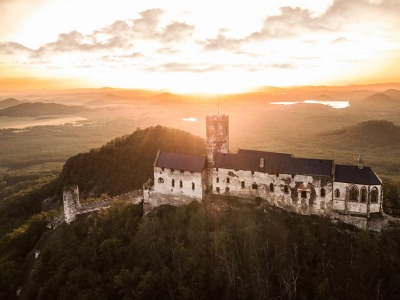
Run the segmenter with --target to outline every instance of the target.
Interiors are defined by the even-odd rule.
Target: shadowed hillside
[[[400,127],[389,121],[383,120],[371,120],[365,122],[359,123],[353,126],[343,128],[338,130],[327,132],[322,133],[321,136],[329,136],[336,139],[336,141],[341,140],[344,142],[350,140],[354,140],[358,143],[362,140],[368,144],[372,144],[376,146],[392,146],[400,144]]]
[[[88,195],[99,195],[104,192],[113,195],[118,194],[135,189],[141,188],[143,183],[153,176],[153,164],[158,150],[191,154],[205,154],[205,141],[201,138],[180,130],[158,126],[140,130],[140,129],[128,136],[117,138],[108,143],[99,149],[93,149],[89,153],[79,154],[71,158],[66,162],[57,182],[58,189],[70,184],[78,184],[81,193]]]
[[[34,117],[46,115],[67,115],[74,114],[85,109],[83,107],[75,106],[68,106],[60,104],[52,103],[22,103],[17,105],[16,105],[0,110],[0,116],[17,117]]]

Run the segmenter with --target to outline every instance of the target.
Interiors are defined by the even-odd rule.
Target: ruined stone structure
[[[68,224],[76,220],[77,215],[84,214],[108,208],[111,206],[112,202],[117,200],[122,201],[126,201],[130,203],[138,204],[145,198],[146,192],[140,190],[134,191],[113,197],[104,199],[98,201],[92,202],[80,203],[79,196],[79,190],[77,185],[71,185],[63,188],[64,221]],[[147,196],[149,195],[149,191],[147,190]]]
[[[206,116],[206,126],[207,148],[207,157],[208,163],[212,166],[215,162],[215,157],[217,153],[229,153],[229,116],[225,115],[218,115],[211,116]]]
[[[382,203],[383,199],[382,182],[372,169],[363,165],[362,154],[360,157],[358,166],[344,165],[336,165],[333,160],[298,158],[291,154],[239,149],[237,153],[229,153],[229,119],[227,115],[206,116],[207,158],[207,167],[205,163],[205,158],[201,156],[193,156],[159,151],[154,166],[154,187],[155,197],[167,199],[161,203],[168,203],[168,198],[173,199],[174,205],[179,204],[178,196],[182,195],[182,205],[189,199],[203,200],[206,195],[206,191],[213,194],[228,195],[249,199],[260,198],[269,203],[297,213],[324,215],[352,224],[364,229],[380,230],[380,226],[382,218]]]
[[[291,154],[239,149],[237,153],[229,153],[229,116],[219,115],[206,116],[207,157],[167,152],[159,150],[154,163],[154,184],[150,181],[145,183],[142,190],[95,202],[80,203],[78,186],[68,186],[63,189],[64,211],[64,220],[69,223],[75,220],[77,215],[99,210],[110,206],[113,200],[122,199],[135,203],[143,202],[145,213],[162,204],[181,205],[196,201],[201,201],[211,194],[233,196],[248,199],[261,199],[272,205],[302,214],[330,216],[334,220],[338,220],[355,225],[360,228],[381,231],[385,221],[383,217],[382,206],[383,199],[382,182],[372,169],[364,166],[361,152],[357,166],[335,164],[333,160],[302,158],[298,158]]]

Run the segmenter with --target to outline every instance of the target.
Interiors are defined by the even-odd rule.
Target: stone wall
[[[130,203],[137,204],[141,202],[143,198],[143,190],[138,190],[119,195],[117,196],[99,200],[97,201],[86,202],[80,203],[79,198],[79,190],[77,185],[63,187],[64,219],[66,223],[70,223],[75,220],[77,215],[84,214],[103,209],[109,208],[114,201],[125,201]]]
[[[317,177],[303,175],[281,174],[269,174],[265,173],[230,169],[212,168],[210,176],[212,183],[212,193],[215,194],[229,195],[244,198],[261,198],[266,200],[271,204],[304,214],[320,214],[324,215],[328,213],[332,210],[332,180],[328,177],[321,176]]]
[[[207,158],[208,162],[212,165],[215,161],[215,153],[229,153],[229,116],[225,115],[214,115],[212,116],[206,116],[206,127],[207,149]]]
[[[352,214],[350,213],[368,215],[372,213],[381,213],[382,201],[382,190],[381,186],[353,184],[337,182],[334,182],[333,191],[333,209],[336,211]],[[358,191],[357,201],[350,201],[350,189],[352,186],[356,187]],[[377,198],[378,201],[375,203],[371,202],[371,192],[374,188],[378,191]],[[364,201],[361,200],[361,191],[364,187],[366,191],[366,197]]]
[[[203,173],[197,172],[193,172],[176,170],[172,170],[167,168],[155,167],[154,170],[154,192],[160,194],[179,196],[185,196],[193,198],[199,200],[203,199],[205,191],[206,186],[206,182],[203,181],[206,179],[206,169]]]

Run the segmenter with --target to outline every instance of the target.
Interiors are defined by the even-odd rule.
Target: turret
[[[70,223],[75,220],[79,209],[80,209],[79,194],[79,190],[77,185],[71,185],[69,186],[65,186],[63,189],[63,196],[64,212],[64,216],[65,222],[69,224]]]
[[[206,126],[207,148],[207,160],[210,165],[214,165],[215,161],[215,157],[216,153],[229,153],[229,116],[225,115],[221,115],[216,115],[206,117]]]

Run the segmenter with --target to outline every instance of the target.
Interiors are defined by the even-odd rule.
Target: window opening
[[[270,192],[274,192],[274,187],[273,183],[270,183],[269,187],[270,191]]]
[[[350,189],[349,194],[349,200],[352,201],[358,201],[358,190],[356,186],[352,186]]]
[[[377,203],[378,201],[378,192],[377,188],[373,188],[371,192],[371,203]]]
[[[366,202],[367,200],[367,191],[365,187],[362,187],[361,190],[361,202]]]
[[[289,189],[288,185],[285,185],[284,188],[284,193],[288,194],[289,193]]]

